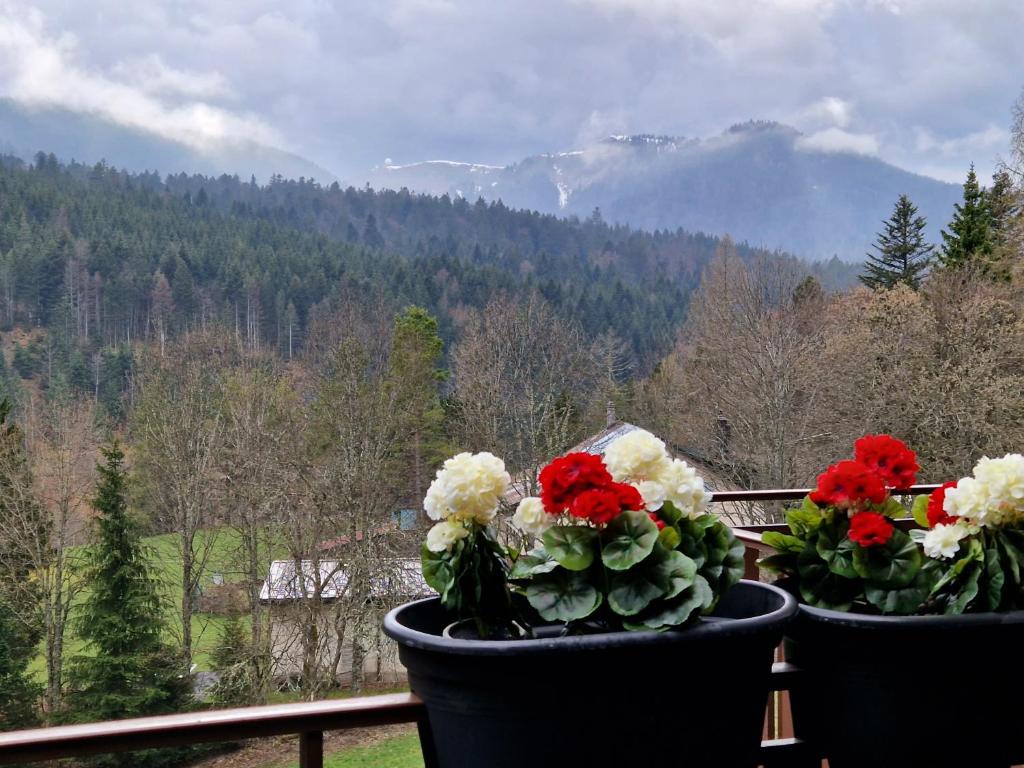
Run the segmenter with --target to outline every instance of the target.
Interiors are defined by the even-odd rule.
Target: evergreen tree
[[[210,699],[216,707],[235,707],[252,703],[253,694],[256,687],[251,663],[252,657],[251,648],[244,627],[237,616],[231,616],[225,620],[218,642],[211,655],[211,660],[220,677],[210,693]]]
[[[32,499],[23,502],[24,490],[32,485],[22,430],[10,420],[11,402],[5,398],[0,401],[0,516],[10,522],[17,521],[18,525],[4,526],[0,538],[0,629],[0,731],[32,726],[37,723],[36,704],[42,688],[33,683],[27,666],[38,653],[38,644],[43,635],[37,583],[32,577],[34,560],[30,542],[47,540],[47,521],[40,506]],[[9,536],[3,534],[14,529],[19,532]]]
[[[984,271],[989,268],[993,251],[991,214],[986,198],[985,191],[980,187],[972,164],[963,188],[963,202],[955,205],[955,212],[948,231],[942,230],[942,235],[944,242],[940,259],[943,266],[948,267],[978,266]]]
[[[891,288],[901,282],[915,289],[919,287],[922,277],[930,262],[934,246],[925,241],[926,220],[917,214],[917,208],[905,194],[900,196],[889,219],[883,223],[884,230],[878,233],[874,248],[878,254],[867,254],[865,273],[859,276],[860,282],[872,289]]]
[[[407,501],[417,506],[422,498],[434,469],[448,450],[443,441],[444,411],[441,404],[440,385],[447,377],[447,372],[439,367],[443,352],[443,342],[439,335],[437,320],[423,307],[409,306],[395,320],[389,364],[389,376],[396,390],[396,402],[404,417],[403,423],[407,438],[404,442],[403,458],[408,469]]]
[[[0,731],[13,730],[31,727],[39,723],[35,704],[42,693],[42,686],[34,681],[28,669],[29,665],[37,650],[34,640],[17,619],[14,613],[6,603],[0,601]]]
[[[993,247],[993,258],[1000,277],[1007,278],[1015,255],[1014,249],[1015,232],[1019,232],[1024,216],[1024,208],[1020,191],[1014,188],[1013,180],[1007,171],[1001,170],[993,174],[993,183],[986,196],[991,219]]]
[[[124,453],[116,442],[103,449],[104,462],[98,466],[99,478],[93,505],[99,515],[97,519],[99,539],[89,554],[89,579],[92,589],[80,608],[77,624],[78,636],[84,641],[86,653],[71,659],[68,719],[75,721],[110,720],[180,711],[188,703],[187,680],[179,676],[179,658],[163,641],[164,614],[137,524],[130,515],[127,504],[127,474],[123,464]],[[101,765],[120,766],[152,765],[165,762],[159,753],[111,755],[97,760]]]

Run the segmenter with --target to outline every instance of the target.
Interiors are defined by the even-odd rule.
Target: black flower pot
[[[785,643],[787,659],[804,671],[790,694],[796,735],[810,742],[833,768],[891,768],[960,766],[974,768],[1024,763],[1024,668],[1019,657],[1024,646],[1024,612],[915,617],[871,616],[801,606],[796,620],[789,626]]]
[[[516,641],[459,640],[440,636],[449,619],[436,598],[406,604],[386,615],[384,631],[399,643],[400,660],[408,669],[411,688],[425,701],[435,754],[425,756],[440,768],[536,768],[550,767],[623,768],[629,766],[756,766],[774,650],[796,609],[795,599],[777,587],[743,580],[724,597],[714,615],[683,631],[615,633]]]

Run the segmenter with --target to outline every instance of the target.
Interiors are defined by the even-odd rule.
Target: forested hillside
[[[183,331],[221,323],[234,328],[252,350],[272,347],[289,359],[301,345],[310,320],[325,301],[345,290],[375,297],[388,316],[408,304],[424,306],[439,318],[442,338],[453,339],[462,311],[482,307],[498,293],[521,297],[537,289],[562,316],[574,319],[594,338],[609,331],[625,342],[635,363],[647,367],[670,347],[684,315],[689,294],[719,243],[716,238],[682,232],[645,233],[604,223],[597,212],[585,221],[511,210],[506,205],[390,192],[321,187],[312,181],[274,179],[265,187],[233,177],[171,176],[126,173],[107,166],[64,165],[41,153],[31,166],[9,157],[0,168],[0,320],[5,331],[23,331],[8,355],[21,379],[40,375],[44,386],[66,386],[93,394],[115,412],[130,362],[129,345],[139,339],[161,344]],[[838,262],[815,269],[826,286],[848,282],[850,269]],[[747,259],[760,253],[740,244],[738,254]],[[7,375],[7,387],[17,388],[16,377]]]

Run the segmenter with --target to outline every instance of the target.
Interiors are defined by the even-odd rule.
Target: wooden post
[[[323,768],[323,732],[319,731],[303,732],[300,735],[300,753],[299,764],[300,768]]]
[[[438,768],[438,759],[427,713],[425,708],[417,719],[417,727],[424,764],[424,768]]]

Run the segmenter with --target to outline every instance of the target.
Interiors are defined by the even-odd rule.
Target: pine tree
[[[18,525],[4,526],[7,530],[18,530],[19,534],[0,537],[0,571],[4,576],[0,581],[0,731],[28,727],[37,724],[36,706],[43,687],[34,684],[27,666],[38,653],[38,644],[43,635],[37,584],[32,577],[34,559],[31,552],[31,541],[46,541],[48,534],[46,519],[39,505],[31,500],[23,506],[18,500],[31,485],[23,432],[10,420],[11,402],[5,398],[0,401],[0,517]]]
[[[1017,254],[1015,241],[1024,221],[1024,209],[1021,192],[1015,188],[1010,173],[1005,170],[999,170],[993,176],[993,183],[986,195],[986,199],[991,218],[994,268],[1000,278],[1008,279],[1013,262]]]
[[[255,677],[250,663],[252,659],[252,650],[243,625],[237,616],[232,616],[225,619],[217,645],[211,654],[211,660],[220,677],[210,692],[210,699],[216,707],[233,707],[251,704],[255,688]]]
[[[980,187],[972,164],[963,188],[963,204],[956,203],[954,216],[949,225],[949,231],[943,230],[942,235],[944,242],[940,259],[943,266],[948,267],[979,266],[985,272],[990,267],[993,250],[991,212],[987,203],[984,189]]]
[[[891,288],[901,282],[915,289],[919,287],[922,277],[930,262],[934,246],[925,241],[926,220],[917,214],[917,209],[906,195],[901,195],[895,205],[892,215],[883,224],[884,230],[878,233],[874,248],[878,254],[868,254],[864,273],[859,278],[862,283],[872,289]]]
[[[34,681],[28,667],[37,650],[34,640],[20,623],[8,605],[0,601],[0,731],[12,730],[31,727],[38,724],[36,704],[44,688]]]
[[[170,713],[183,709],[188,701],[187,680],[179,677],[179,657],[162,641],[163,611],[138,526],[129,513],[127,503],[127,474],[123,464],[124,454],[116,442],[103,449],[104,462],[98,466],[99,478],[93,505],[98,513],[99,539],[89,554],[89,580],[93,589],[82,604],[77,623],[78,636],[85,642],[85,653],[72,658],[69,677],[72,691],[68,697],[68,719],[75,721],[111,720],[120,718]],[[104,757],[101,764],[114,766],[143,765],[147,761],[138,754]],[[148,762],[160,761],[151,753]]]
[[[437,320],[425,309],[412,305],[396,317],[392,339],[389,377],[396,389],[398,406],[405,417],[404,428],[407,438],[404,442],[403,457],[408,470],[407,501],[416,506],[422,498],[433,472],[448,449],[443,443],[443,426],[444,416],[439,389],[448,372],[438,367],[443,355],[443,342],[439,335]]]

